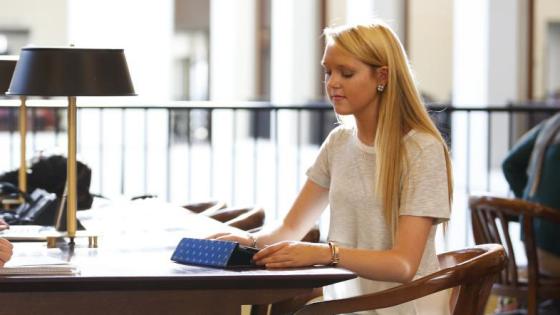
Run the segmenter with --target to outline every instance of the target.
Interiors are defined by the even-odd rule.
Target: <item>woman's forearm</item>
[[[404,283],[412,280],[418,268],[418,264],[413,261],[406,256],[394,250],[382,251],[376,251],[347,248],[339,248],[339,266],[352,271],[362,277],[379,281],[383,281]]]
[[[312,180],[307,180],[284,220],[277,226],[255,233],[254,237],[256,238],[258,247],[262,247],[282,241],[289,240],[299,241],[304,237],[307,232],[311,229],[322,212],[328,204],[328,190],[316,184]]]
[[[394,244],[391,249],[377,251],[373,250],[342,248],[339,249],[339,266],[346,268],[365,278],[381,281],[400,282],[407,282],[413,279],[419,267],[433,223],[433,219],[428,217],[420,217],[403,215],[399,217],[398,225]]]

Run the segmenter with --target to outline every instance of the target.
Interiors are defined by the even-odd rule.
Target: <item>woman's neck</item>
[[[360,141],[365,144],[371,146],[375,145],[375,140],[377,128],[378,120],[378,107],[376,106],[374,112],[364,113],[361,115],[354,115],[357,131],[357,136]]]

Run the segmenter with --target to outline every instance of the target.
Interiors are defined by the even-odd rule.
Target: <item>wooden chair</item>
[[[209,216],[217,211],[221,209],[226,208],[227,204],[223,201],[215,200],[211,201],[192,203],[181,206],[184,208],[192,212],[197,213],[202,213]]]
[[[426,296],[430,294],[450,288],[455,288],[451,296],[450,306],[452,315],[482,315],[493,283],[506,263],[507,259],[503,246],[496,244],[486,244],[467,249],[449,252],[438,255],[440,264],[443,269],[437,272],[390,289],[375,293],[349,298],[319,302],[306,305],[294,314],[300,315],[319,314],[324,315],[345,313],[379,309],[397,305]]]
[[[222,222],[226,222],[231,220],[239,216],[248,212],[252,209],[252,207],[232,208],[228,207],[226,208],[220,209],[211,214],[210,217],[218,221]]]
[[[256,206],[249,210],[225,222],[225,224],[238,228],[245,231],[253,230],[261,227],[264,225],[265,217],[265,212],[264,208]]]
[[[302,242],[306,242],[317,243],[320,241],[320,231],[318,227],[316,226],[315,225],[301,240]]]
[[[488,243],[500,243],[506,248],[509,259],[507,266],[502,272],[492,290],[494,294],[514,297],[527,302],[527,314],[532,315],[537,314],[539,299],[560,298],[560,278],[550,278],[539,274],[538,261],[533,223],[535,218],[547,219],[560,224],[560,211],[534,203],[518,199],[510,199],[486,196],[472,196],[469,200],[474,238],[477,244]],[[518,220],[522,215],[521,225],[525,235],[524,246],[527,263],[526,271],[521,272],[516,262],[509,230],[509,222]],[[527,274],[526,278],[520,274]]]

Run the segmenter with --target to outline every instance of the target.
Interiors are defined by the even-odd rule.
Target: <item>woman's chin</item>
[[[337,105],[333,106],[334,110],[336,114],[344,116],[353,114],[348,110],[341,106],[335,106]]]

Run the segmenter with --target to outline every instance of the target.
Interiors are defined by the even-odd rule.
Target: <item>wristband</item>
[[[331,254],[331,261],[329,265],[333,266],[337,266],[340,260],[339,253],[339,247],[333,242],[329,241],[328,244],[330,248]]]

